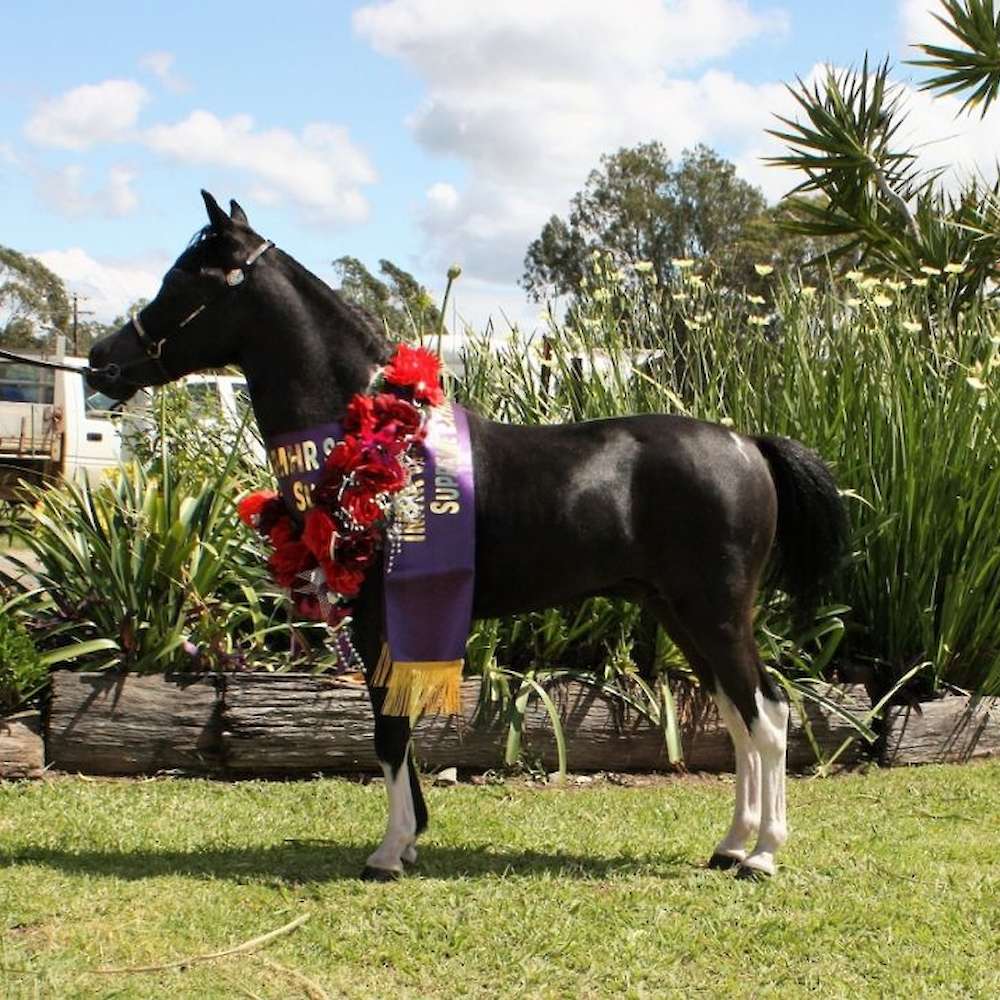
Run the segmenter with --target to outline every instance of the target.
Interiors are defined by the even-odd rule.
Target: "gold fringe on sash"
[[[381,654],[373,676],[373,685],[388,688],[381,714],[414,718],[424,714],[457,714],[460,710],[461,683],[463,660],[440,661],[392,662],[387,644],[383,644]]]

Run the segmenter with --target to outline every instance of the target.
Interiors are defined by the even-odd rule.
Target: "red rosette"
[[[298,532],[296,526],[291,517],[286,514],[276,520],[269,533],[269,540],[276,549],[298,540]]]
[[[337,563],[351,568],[363,570],[368,568],[374,560],[378,550],[378,538],[376,533],[372,531],[361,531],[346,534],[337,538],[334,550],[334,558]]]
[[[383,371],[383,377],[386,382],[412,391],[414,399],[437,406],[444,401],[444,395],[439,385],[440,371],[440,361],[434,353],[423,347],[411,347],[401,343],[389,363]]]
[[[375,399],[367,394],[356,393],[350,401],[342,425],[346,433],[363,435],[370,432],[374,429],[376,421],[374,410]]]
[[[236,506],[240,520],[247,526],[255,528],[259,526],[262,511],[268,506],[279,499],[278,494],[270,490],[261,490],[249,494],[241,499]]]
[[[380,548],[384,499],[404,488],[409,473],[398,458],[426,434],[419,403],[441,404],[440,359],[426,348],[400,345],[383,373],[385,383],[404,392],[405,399],[391,391],[372,395],[358,393],[351,399],[342,423],[345,434],[326,458],[322,478],[313,491],[314,506],[307,511],[301,525],[290,516],[277,492],[259,491],[241,499],[238,506],[240,518],[268,537],[274,549],[267,563],[277,584],[290,589],[298,614],[336,626],[351,613],[347,604],[357,596]],[[302,575],[320,566],[330,596],[336,598],[324,616],[325,601],[302,582]]]
[[[413,404],[390,393],[382,393],[372,398],[372,412],[375,429],[380,437],[390,435],[396,440],[412,438],[421,429],[422,419],[420,412]]]
[[[301,540],[319,562],[330,558],[331,541],[336,532],[336,524],[327,511],[319,507],[314,506],[307,511]]]
[[[359,438],[353,435],[346,435],[331,450],[325,461],[325,469],[329,472],[345,476],[358,464],[364,459],[364,448]]]
[[[329,589],[339,594],[344,598],[349,599],[356,597],[360,590],[366,575],[364,570],[345,566],[338,563],[332,563],[329,568],[323,567],[327,577],[327,582]]]
[[[275,548],[268,561],[268,565],[277,583],[283,587],[292,588],[299,574],[316,566],[317,561],[307,547],[301,541],[290,541]]]
[[[407,483],[407,472],[392,455],[379,455],[373,452],[365,462],[354,469],[352,474],[354,486],[357,490],[371,494],[398,492]]]
[[[367,489],[356,486],[352,486],[344,490],[341,499],[342,507],[350,516],[356,524],[363,526],[373,525],[383,516],[382,511],[375,499],[374,493]]]

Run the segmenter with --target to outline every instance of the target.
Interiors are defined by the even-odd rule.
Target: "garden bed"
[[[367,693],[361,684],[338,678],[296,673],[192,676],[129,676],[58,671],[52,675],[52,695],[45,726],[36,711],[0,720],[0,778],[38,777],[46,766],[64,771],[103,775],[138,775],[167,772],[232,777],[298,777],[324,773],[378,772],[373,746],[374,725]],[[549,687],[566,738],[567,766],[574,771],[654,771],[668,767],[661,730],[641,714],[586,684],[569,680]],[[1000,700],[953,696],[921,705],[888,710],[879,760],[887,766],[966,760],[1000,754]],[[508,723],[479,711],[480,681],[473,678],[463,682],[461,716],[422,719],[415,731],[416,756],[426,771],[455,766],[466,771],[485,771],[503,766]],[[679,684],[673,691],[680,723],[685,765],[691,771],[722,772],[733,770],[732,746],[711,701],[696,688]],[[826,758],[857,734],[848,721],[827,707],[807,700],[808,733],[794,710],[789,732],[788,765],[791,771],[807,770],[817,763],[816,747]],[[539,701],[527,706],[521,733],[526,759],[549,770],[558,766],[557,742],[550,715]],[[860,717],[871,707],[863,686],[830,686],[823,693],[846,713]],[[861,741],[856,739],[837,759],[842,764],[857,763],[863,752]]]
[[[52,693],[45,732],[44,761],[52,768],[65,771],[109,775],[136,775],[168,771],[239,777],[378,771],[373,749],[373,719],[365,688],[348,680],[304,674],[245,674],[204,676],[119,676],[58,671],[52,675]],[[649,720],[620,702],[580,682],[563,682],[549,687],[566,737],[568,766],[575,771],[650,771],[667,767],[662,733]],[[425,770],[447,767],[483,771],[503,766],[507,723],[478,713],[479,679],[463,682],[461,716],[425,718],[415,729],[416,754]],[[712,703],[695,688],[679,685],[674,692],[681,724],[685,765],[691,770],[718,772],[733,769],[732,748]],[[550,770],[558,765],[556,738],[548,712],[537,700],[526,707],[522,736],[526,757]],[[42,770],[37,717],[32,743],[24,723],[12,719],[7,728],[21,735],[0,745],[0,776],[29,776]],[[834,752],[854,732],[848,721],[810,701],[807,708],[812,737],[825,755]],[[816,763],[814,748],[795,712],[789,737],[789,768],[804,770]],[[861,715],[870,705],[862,687],[830,687],[826,694],[847,712]],[[846,764],[857,760],[862,751],[856,742],[839,759]]]

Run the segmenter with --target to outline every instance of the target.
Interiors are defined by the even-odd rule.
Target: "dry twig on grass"
[[[167,963],[132,967],[105,967],[92,970],[94,974],[132,974],[161,971],[176,968],[181,968],[200,963],[207,962],[240,954],[244,954],[257,950],[279,937],[291,933],[307,921],[312,914],[305,913],[279,928],[249,940],[231,948],[216,952],[197,955]]]

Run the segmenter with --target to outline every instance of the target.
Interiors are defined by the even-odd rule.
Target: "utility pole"
[[[72,324],[72,334],[73,352],[74,356],[79,356],[78,328],[80,315],[94,315],[93,310],[79,309],[78,305],[79,295],[74,292],[72,296],[72,305],[73,309]]]

